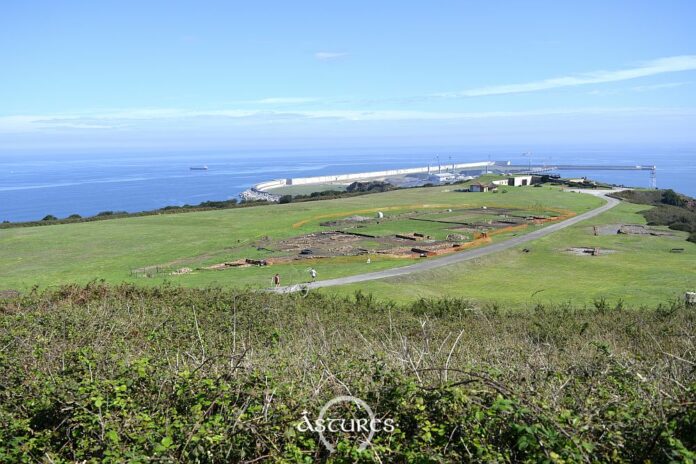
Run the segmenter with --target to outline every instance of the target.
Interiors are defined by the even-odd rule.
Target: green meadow
[[[241,258],[267,258],[278,254],[257,247],[261,238],[280,239],[328,229],[319,223],[358,214],[371,216],[382,210],[387,216],[416,211],[426,216],[446,208],[469,207],[510,207],[533,211],[549,208],[583,213],[600,205],[602,200],[589,195],[561,191],[555,187],[527,188],[508,188],[496,193],[460,193],[450,186],[401,190],[341,199],[212,211],[127,218],[85,223],[6,229],[0,231],[0,289],[26,290],[36,285],[43,288],[69,283],[85,283],[96,279],[114,283],[127,282],[150,286],[165,283],[190,287],[268,287],[273,274],[280,273],[283,285],[307,281],[310,265],[318,271],[320,280],[412,264],[414,260],[373,255],[369,266],[362,256],[297,261],[265,267],[233,268],[213,271],[200,268]],[[684,237],[592,236],[591,226],[596,223],[640,223],[644,221],[638,212],[647,207],[625,203],[600,217],[531,243],[529,254],[517,249],[473,261],[396,279],[377,281],[323,291],[344,293],[359,290],[394,300],[409,300],[446,294],[484,301],[531,303],[548,300],[579,300],[589,302],[602,297],[615,301],[621,299],[635,303],[660,301],[674,297],[696,284],[694,268],[696,245],[684,241]],[[570,255],[562,250],[573,245],[612,249],[614,253],[595,257]],[[414,228],[413,221],[398,220],[375,226],[374,232],[385,233],[411,232]],[[170,275],[171,271],[189,267],[193,272],[181,275]],[[685,247],[683,254],[669,253],[672,247]],[[431,227],[430,223],[419,223],[418,229]]]
[[[280,195],[308,195],[315,192],[330,191],[338,191],[342,192],[346,190],[348,184],[330,183],[323,184],[295,185],[290,185],[269,189],[267,192]]]
[[[696,244],[685,241],[688,233],[671,231],[674,236],[602,235],[595,236],[593,226],[605,224],[645,224],[645,218],[637,213],[651,207],[624,202],[600,216],[513,249],[474,260],[438,269],[405,276],[334,288],[326,292],[351,294],[358,290],[398,301],[407,301],[420,298],[433,298],[442,296],[468,298],[476,301],[507,305],[547,305],[566,301],[578,305],[616,305],[621,303],[633,306],[654,305],[675,299],[682,299],[685,291],[696,289]],[[600,256],[578,255],[566,251],[571,247],[599,248]],[[684,248],[682,253],[671,252],[675,248]]]

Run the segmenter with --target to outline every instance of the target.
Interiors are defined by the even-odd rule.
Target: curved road
[[[416,264],[373,272],[314,282],[270,289],[278,293],[290,293],[306,289],[311,289],[356,283],[392,277],[396,277],[441,267],[474,259],[494,253],[510,249],[519,245],[532,241],[596,216],[605,212],[619,204],[619,200],[606,196],[607,193],[618,192],[619,190],[582,191],[582,193],[595,195],[606,200],[606,204],[587,212],[521,236],[514,237],[505,241],[474,249],[450,254],[439,258],[422,260]]]

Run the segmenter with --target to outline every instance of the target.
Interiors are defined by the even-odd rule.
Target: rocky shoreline
[[[246,190],[239,194],[240,198],[244,201],[259,201],[278,202],[282,196],[262,191],[254,187],[253,187]]]

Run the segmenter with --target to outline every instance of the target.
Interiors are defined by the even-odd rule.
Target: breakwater
[[[280,195],[274,194],[267,191],[280,187],[298,185],[307,185],[329,183],[353,182],[363,180],[389,177],[412,174],[434,174],[439,172],[457,170],[469,170],[484,169],[488,167],[492,167],[496,164],[491,161],[483,161],[485,162],[462,163],[399,169],[346,174],[329,175],[309,177],[276,179],[259,183],[241,193],[240,196],[244,201],[257,200],[264,200],[272,202],[276,202],[280,199]]]

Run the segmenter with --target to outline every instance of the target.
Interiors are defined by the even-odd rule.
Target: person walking
[[[310,274],[311,279],[313,282],[316,281],[317,273],[317,271],[313,268],[311,268],[309,272]]]
[[[280,287],[280,277],[278,273],[276,273],[273,278],[273,283],[276,288]]]

